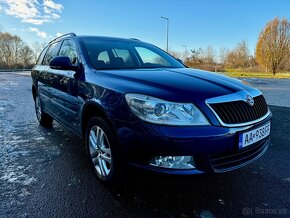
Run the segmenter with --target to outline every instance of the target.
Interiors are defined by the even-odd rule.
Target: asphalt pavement
[[[252,78],[241,78],[241,80],[243,80],[247,82],[252,86],[261,90],[266,98],[268,104],[272,105],[290,107],[290,79],[272,79]]]
[[[38,124],[35,116],[33,102],[31,94],[31,79],[29,75],[20,73],[0,73],[0,217],[241,217],[245,216],[268,217],[290,217],[290,108],[281,99],[281,106],[270,106],[274,116],[272,125],[271,144],[266,154],[256,162],[239,170],[224,174],[180,177],[156,175],[140,171],[131,170],[128,174],[127,182],[117,189],[106,188],[99,183],[90,169],[83,151],[82,142],[78,137],[55,122],[51,129],[45,129]],[[289,96],[290,90],[290,80],[285,80],[285,97]],[[274,90],[282,87],[278,82],[269,87],[265,84],[259,85]],[[273,98],[268,96],[264,92],[267,100]],[[269,100],[274,105],[276,100]]]

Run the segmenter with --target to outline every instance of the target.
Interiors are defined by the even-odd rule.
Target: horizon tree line
[[[270,71],[275,75],[277,71],[290,71],[290,22],[285,18],[280,19],[277,17],[267,23],[259,35],[255,51],[255,55],[251,55],[246,41],[244,40],[240,41],[234,48],[230,49],[224,47],[220,48],[218,53],[214,46],[209,45],[205,48],[192,49],[183,53],[172,51],[168,52],[175,57],[183,60],[186,66],[196,68],[213,71],[225,71],[229,69],[242,69],[246,71]],[[47,44],[36,41],[30,46],[25,43],[19,36],[0,31],[0,69],[31,69],[36,62],[39,55],[42,50]]]

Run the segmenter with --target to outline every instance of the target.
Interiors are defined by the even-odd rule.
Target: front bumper
[[[245,148],[239,150],[238,143],[238,138],[240,133],[254,129],[266,123],[271,121],[272,113],[267,118],[257,123],[248,126],[238,127],[207,126],[199,127],[183,127],[156,125],[147,123],[140,121],[133,123],[127,123],[120,121],[114,121],[114,124],[124,157],[127,162],[131,165],[145,169],[158,172],[183,175],[209,173],[219,173],[233,170],[244,166],[254,161],[263,155],[269,146],[270,136]],[[157,156],[193,156],[196,168],[191,170],[162,168],[149,165],[151,159]]]

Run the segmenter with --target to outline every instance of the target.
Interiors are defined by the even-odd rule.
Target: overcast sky
[[[154,44],[162,48],[166,47],[166,20],[159,18],[162,16],[169,18],[169,48],[176,51],[183,51],[184,47],[181,45],[186,45],[188,49],[204,47],[210,44],[218,50],[222,47],[233,48],[236,44],[242,40],[246,40],[253,54],[259,32],[267,22],[275,17],[285,17],[290,20],[290,0],[284,0],[181,0],[94,0],[96,1],[87,0],[0,0],[0,30],[19,35],[28,43],[35,41],[49,41],[58,35],[69,32],[74,32],[80,35],[97,35],[112,36],[130,38],[137,38]]]

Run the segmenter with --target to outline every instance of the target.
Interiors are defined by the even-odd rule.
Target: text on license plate
[[[239,148],[243,148],[250,145],[255,143],[263,139],[268,136],[269,136],[270,132],[270,122],[260,127],[250,131],[243,133],[239,135]]]

